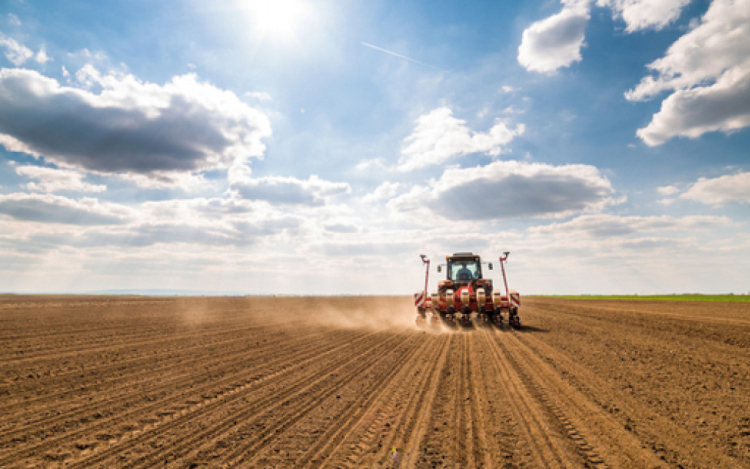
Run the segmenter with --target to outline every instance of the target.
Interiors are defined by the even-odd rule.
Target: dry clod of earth
[[[0,296],[0,467],[295,467],[606,468],[750,468],[750,304],[649,301],[605,301],[528,298],[521,307],[524,327],[518,330],[476,327],[449,331],[441,327],[415,328],[410,297],[256,298],[40,297]]]

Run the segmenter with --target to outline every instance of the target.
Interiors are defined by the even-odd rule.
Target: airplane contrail
[[[361,45],[365,46],[372,49],[380,51],[399,58],[415,63],[429,67],[434,69],[439,70],[439,68],[432,65],[397,53],[365,42],[361,42]]]

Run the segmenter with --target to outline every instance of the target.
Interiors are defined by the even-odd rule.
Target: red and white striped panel
[[[424,292],[414,293],[415,306],[418,307],[423,307],[425,302],[425,297]]]
[[[511,292],[510,294],[510,298],[511,306],[516,307],[520,307],[520,294],[517,292]]]

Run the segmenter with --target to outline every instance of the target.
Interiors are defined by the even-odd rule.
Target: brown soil
[[[190,298],[4,296],[0,298],[0,467],[520,467],[665,468],[750,467],[750,304],[526,299],[521,310],[523,330],[414,328],[410,298]]]

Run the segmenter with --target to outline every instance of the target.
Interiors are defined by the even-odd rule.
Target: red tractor
[[[453,327],[457,322],[464,326],[470,326],[472,322],[472,315],[475,314],[480,324],[485,325],[493,324],[502,328],[504,312],[508,317],[508,324],[517,330],[522,326],[517,312],[520,305],[520,295],[516,290],[508,289],[504,265],[510,252],[506,252],[499,258],[506,294],[494,288],[492,279],[484,278],[482,274],[482,266],[486,265],[489,271],[493,269],[492,263],[482,263],[480,256],[469,252],[460,252],[446,257],[446,263],[437,266],[437,271],[441,272],[444,266],[446,271],[446,279],[438,282],[438,291],[429,296],[427,294],[430,261],[423,255],[420,256],[426,268],[425,289],[414,296],[418,314],[416,319],[417,325],[423,325],[427,320],[427,312],[431,313],[431,320],[435,323],[441,321]]]

